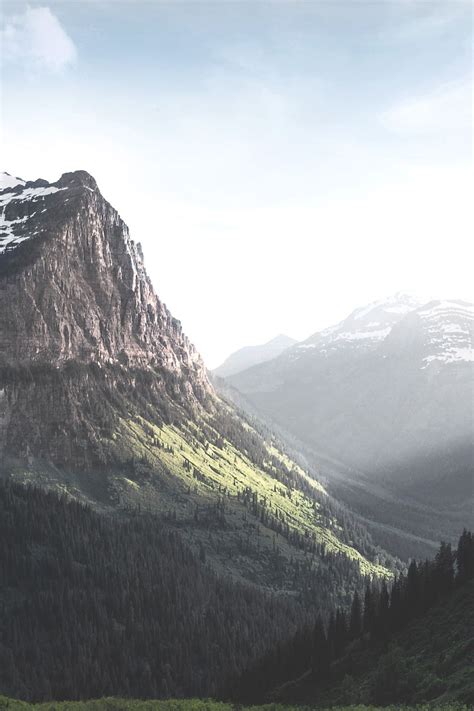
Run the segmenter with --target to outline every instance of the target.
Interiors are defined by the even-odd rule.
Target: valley
[[[418,538],[417,554],[428,554],[440,537],[455,538],[466,521],[472,522],[473,500],[473,421],[472,402],[474,385],[472,365],[473,305],[458,301],[426,303],[402,293],[355,310],[347,319],[290,348],[274,359],[232,375],[217,384],[224,394],[252,413],[258,413],[294,449],[300,451],[333,493],[368,522],[372,532],[383,531],[381,540],[393,552],[406,559],[411,549],[403,540]],[[390,530],[395,533],[393,544],[388,543]]]
[[[204,696],[225,698],[233,684],[275,649],[284,650],[289,638],[328,626],[336,609],[341,616],[369,584],[378,593],[402,579],[409,557],[436,553],[439,534],[451,538],[455,525],[449,517],[433,526],[434,498],[421,500],[360,469],[364,462],[344,463],[336,450],[321,454],[305,435],[287,434],[282,415],[273,422],[254,393],[235,385],[263,368],[271,374],[280,362],[291,365],[300,346],[279,342],[280,354],[224,380],[208,373],[200,356],[155,291],[145,269],[141,248],[131,240],[126,224],[102,195],[93,177],[82,171],[64,174],[56,183],[21,181],[0,191],[4,222],[0,260],[0,289],[6,308],[0,312],[0,477],[3,586],[0,591],[1,691],[29,702],[117,696],[154,698]],[[32,655],[24,653],[27,638],[34,641]],[[452,697],[461,701],[468,697],[455,691]],[[321,423],[322,437],[332,441]]]
[[[472,284],[472,7],[466,2],[383,0],[229,0],[0,0],[0,534],[0,711],[470,711],[474,710],[474,304]]]

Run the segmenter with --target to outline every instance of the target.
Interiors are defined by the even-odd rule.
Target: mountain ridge
[[[285,454],[274,435],[262,433],[215,392],[201,359],[175,319],[157,297],[145,271],[142,256],[116,210],[103,198],[92,176],[82,171],[64,174],[56,183],[32,181],[1,192],[4,219],[12,236],[9,249],[0,254],[0,295],[7,308],[1,310],[0,328],[0,470],[6,476],[56,489],[108,511],[139,509],[160,515],[198,552],[202,549],[218,572],[294,594],[303,587],[316,587],[319,604],[328,604],[333,596],[342,600],[365,575],[388,575],[397,561],[373,543],[369,534],[325,490],[323,486]],[[334,576],[343,574],[348,586],[336,589]]]
[[[213,375],[223,378],[228,377],[248,368],[266,361],[273,359],[298,342],[296,340],[283,334],[280,334],[265,343],[252,346],[245,346],[239,349],[228,356],[223,363],[212,371]]]
[[[273,360],[228,378],[225,383],[229,393],[240,392],[243,407],[249,401],[252,410],[297,441],[312,465],[318,467],[332,489],[351,507],[378,524],[396,525],[397,515],[408,533],[435,541],[442,537],[456,537],[472,516],[473,430],[472,398],[474,394],[472,355],[473,311],[468,302],[433,300],[422,305],[396,297],[357,309],[341,322],[311,337]],[[433,507],[431,520],[415,513],[427,500]],[[401,503],[390,512],[394,497],[407,500],[408,508]],[[441,522],[436,511],[440,508],[447,511]],[[375,485],[367,498],[367,486]],[[404,519],[411,508],[410,520]]]

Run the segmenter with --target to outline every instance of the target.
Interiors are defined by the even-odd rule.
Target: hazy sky
[[[90,0],[36,3],[4,0],[2,7],[1,146],[3,169],[27,179],[57,180],[62,172],[83,168],[95,176],[102,191],[130,226],[132,237],[143,244],[147,268],[157,290],[212,367],[239,346],[266,341],[281,331],[300,339],[342,318],[356,306],[403,289],[447,297],[472,298],[472,145],[472,96],[471,77],[472,7],[470,2],[397,0],[302,2],[135,2]]]

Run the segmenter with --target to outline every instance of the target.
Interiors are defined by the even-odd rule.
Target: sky
[[[340,320],[357,307],[404,289],[430,297],[474,299],[472,272],[472,4],[455,0],[373,0],[186,2],[73,0],[30,2],[3,0],[0,21],[1,59],[0,90],[1,168],[24,179],[57,180],[62,173],[84,168],[95,177],[102,192],[129,225],[132,238],[143,245],[146,266],[157,291],[212,368],[240,346],[263,343],[281,332],[300,340]]]

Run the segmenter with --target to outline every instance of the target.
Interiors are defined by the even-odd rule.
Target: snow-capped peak
[[[349,318],[351,318],[356,321],[363,320],[369,315],[375,312],[381,312],[388,315],[393,314],[395,321],[427,302],[427,299],[422,299],[413,293],[407,292],[397,292],[397,293],[384,299],[378,300],[371,303],[364,307],[359,308],[354,311]]]
[[[428,367],[431,363],[446,364],[464,361],[469,362],[474,360],[473,348],[474,316],[473,305],[467,302],[452,300],[423,300],[412,294],[398,292],[393,296],[357,309],[341,322],[314,335],[291,350],[292,358],[300,358],[306,354],[317,353],[327,356],[336,353],[363,353],[377,351],[385,358],[390,354],[399,353],[405,350],[407,344],[416,341],[418,355],[422,368]]]
[[[371,303],[355,310],[345,319],[339,323],[315,334],[302,344],[296,347],[304,350],[316,347],[323,352],[327,352],[343,346],[367,350],[378,346],[390,333],[394,325],[400,321],[409,313],[420,307],[425,302],[412,294],[401,292],[394,295]]]
[[[33,227],[34,218],[46,211],[45,198],[61,191],[66,190],[66,186],[62,187],[50,184],[46,181],[40,180],[33,182],[26,182],[18,178],[13,178],[9,173],[1,173],[0,206],[0,255],[6,252],[10,252],[23,242],[32,238],[39,232],[38,227]]]
[[[18,185],[25,185],[25,181],[20,178],[13,176],[7,172],[0,172],[0,191],[10,188],[12,188]]]

